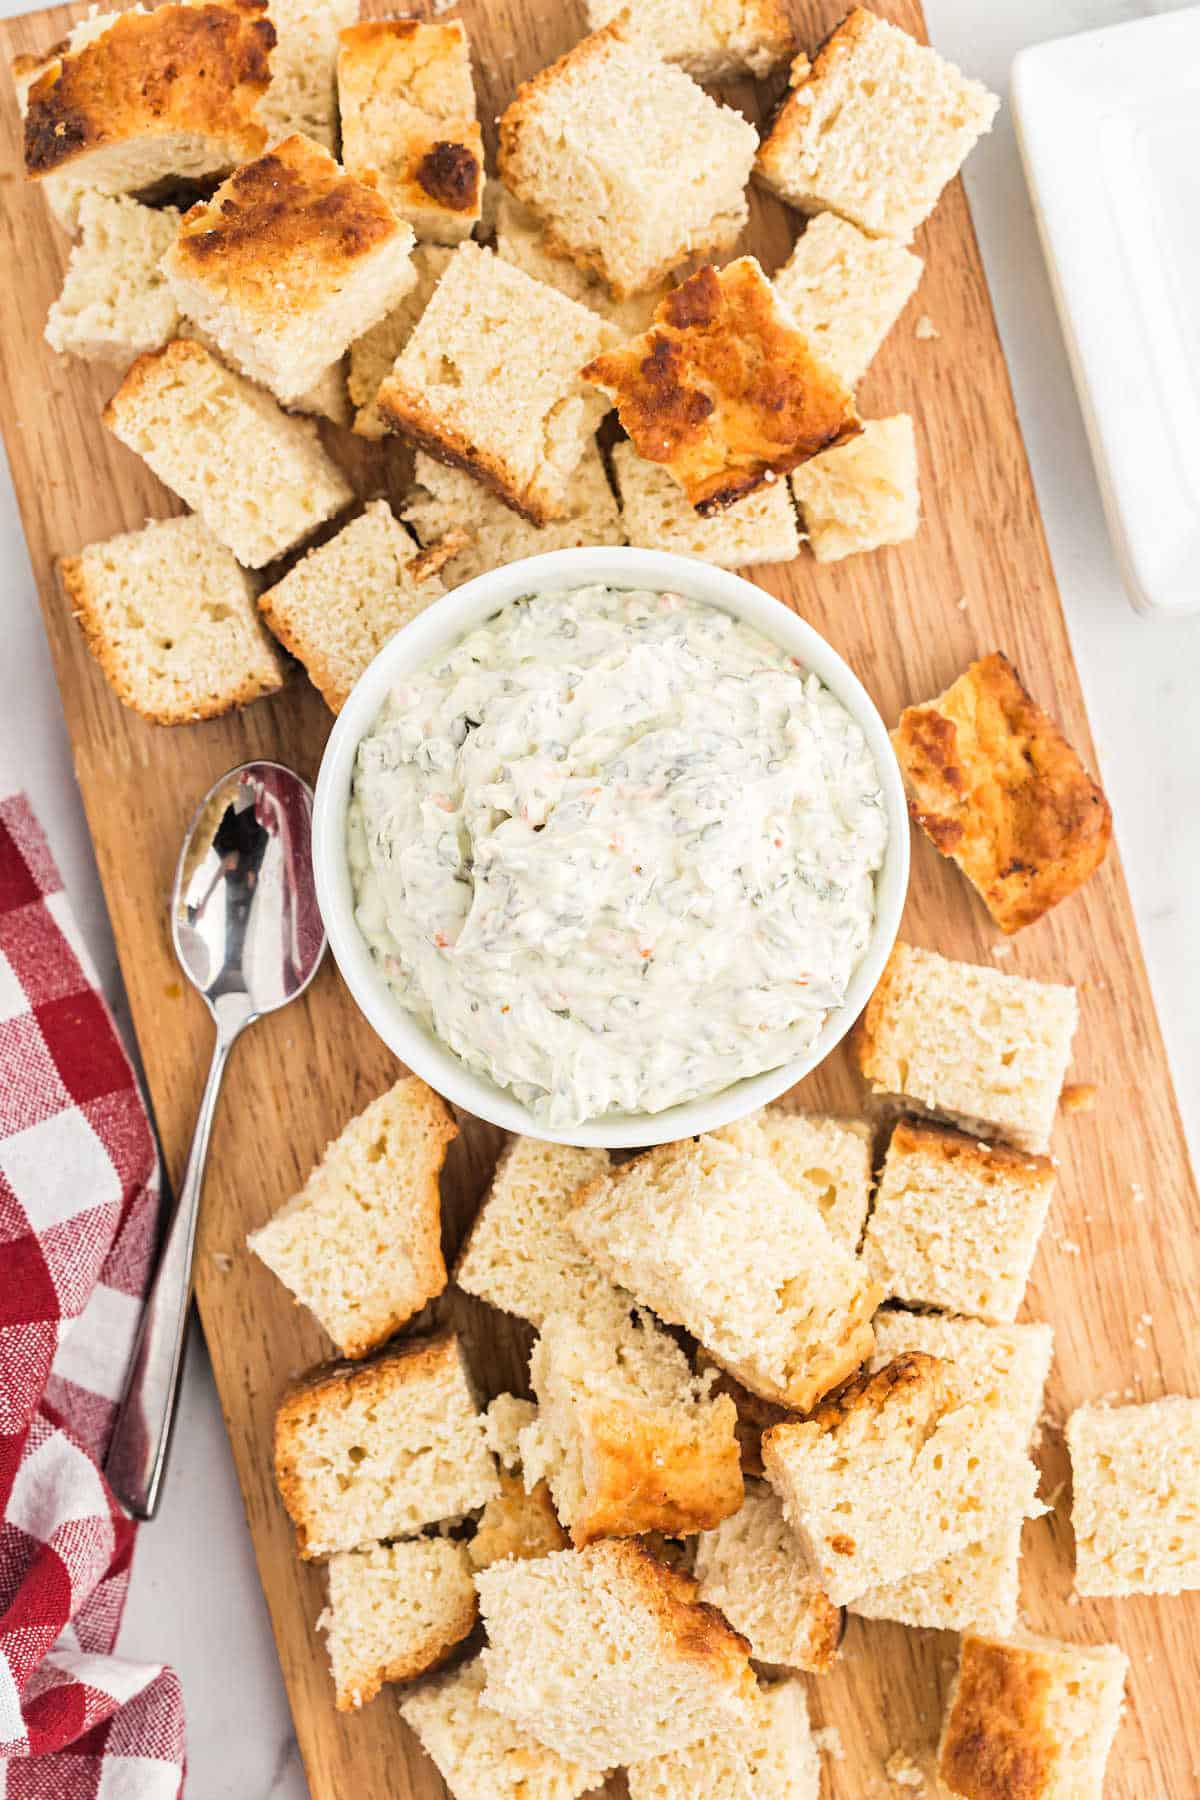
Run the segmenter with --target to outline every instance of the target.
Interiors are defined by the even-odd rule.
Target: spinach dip
[[[867,948],[888,830],[878,771],[861,730],[838,700],[791,656],[721,610],[678,594],[597,586],[533,594],[508,606],[421,671],[399,679],[359,749],[348,819],[357,922],[397,997],[471,1068],[511,1091],[546,1127],[561,1130],[612,1111],[656,1112],[802,1055],[812,1044]]]

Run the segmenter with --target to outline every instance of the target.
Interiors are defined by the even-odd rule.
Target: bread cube
[[[996,1322],[1013,1321],[1022,1301],[1056,1183],[1052,1161],[1001,1145],[986,1144],[957,1131],[916,1120],[901,1120],[893,1131],[863,1246],[863,1262],[888,1295],[911,1305],[927,1305]]]
[[[386,201],[374,189],[344,174],[327,150],[295,134],[258,159],[239,168],[211,198],[188,210],[163,265],[180,310],[200,325],[250,378],[261,382],[286,403],[306,392],[351,343],[388,313],[413,283],[411,228],[397,221]]]
[[[849,1612],[868,1618],[890,1620],[916,1628],[1005,1634],[1018,1625],[1022,1520],[1015,1520],[978,1542],[965,1545],[925,1570],[867,1590],[848,1605]]]
[[[744,256],[719,271],[706,266],[673,291],[658,307],[652,327],[643,335],[595,358],[582,373],[609,395],[639,455],[667,470],[700,514],[714,513],[859,430],[851,391],[816,358],[754,259]]]
[[[937,1113],[980,1137],[994,1135],[1033,1154],[1046,1152],[1079,1016],[1075,988],[1008,975],[991,967],[954,962],[935,953],[898,941],[856,1031],[855,1049],[860,1069],[877,1094],[887,1094],[929,1113]]]
[[[138,355],[162,346],[174,335],[180,321],[177,308],[159,265],[174,236],[180,214],[173,208],[151,209],[126,196],[111,196],[89,191],[81,199],[78,218],[80,237],[71,250],[62,289],[48,313],[44,337],[55,351],[126,367]]]
[[[732,1627],[746,1639],[755,1661],[786,1668],[822,1673],[832,1667],[843,1632],[843,1614],[825,1596],[803,1558],[798,1540],[786,1521],[778,1498],[768,1484],[749,1482],[741,1509],[715,1528],[701,1533],[694,1566],[701,1600],[718,1608]]]
[[[791,1111],[783,1106],[771,1106],[712,1134],[771,1162],[789,1186],[802,1192],[815,1204],[833,1238],[852,1254],[858,1250],[873,1185],[871,1128],[866,1122]]]
[[[403,627],[446,591],[437,570],[454,549],[452,544],[421,552],[384,500],[375,501],[332,538],[307,553],[258,603],[273,632],[302,663],[332,712],[338,713],[356,682],[381,648]]]
[[[1008,658],[997,652],[976,661],[937,699],[904,709],[892,739],[905,781],[912,815],[938,851],[955,862],[978,892],[996,923],[1007,935],[1024,928],[1078,889],[1104,860],[1111,840],[1111,813],[1105,796],[1054,723],[1029,695]]]
[[[692,556],[729,569],[790,560],[799,554],[800,543],[795,514],[786,482],[777,481],[748,494],[725,509],[705,518],[690,505],[681,487],[663,467],[640,456],[631,442],[620,442],[613,447],[612,460],[621,499],[621,516],[627,541],[638,546]]]
[[[1046,1323],[990,1324],[975,1318],[914,1312],[888,1307],[876,1314],[874,1322],[876,1349],[868,1367],[871,1374],[901,1354],[916,1350],[952,1363],[970,1397],[996,1400],[1016,1442],[1025,1449],[1038,1439],[1044,1392],[1053,1354],[1053,1330]]]
[[[449,247],[418,243],[412,252],[413,284],[386,316],[351,344],[349,355],[349,396],[357,410],[353,428],[358,435],[377,440],[384,438],[388,431],[377,405],[378,392],[417,323],[454,253]]]
[[[159,725],[178,725],[215,717],[279,690],[286,679],[284,663],[256,614],[253,582],[198,516],[148,522],[143,528],[88,547],[58,564],[65,598],[112,690],[124,704]]]
[[[248,1246],[316,1317],[344,1357],[359,1358],[385,1341],[446,1286],[446,1272],[441,1251],[440,1169],[458,1129],[444,1101],[416,1077],[403,1078],[367,1107],[332,1142],[298,1194],[247,1239]]]
[[[379,393],[378,406],[385,423],[440,460],[470,470],[512,508],[538,526],[569,511],[569,483],[606,408],[585,386],[579,371],[587,360],[614,339],[614,329],[589,311],[476,244],[460,245]]]
[[[761,1685],[752,1702],[748,1725],[715,1734],[683,1749],[630,1765],[626,1775],[630,1800],[698,1800],[699,1795],[721,1800],[819,1800],[821,1786],[820,1757],[810,1728],[805,1691],[800,1681],[787,1680]]]
[[[419,238],[452,245],[469,236],[482,211],[483,147],[471,75],[469,42],[461,20],[368,19],[341,32],[337,67],[343,159],[348,172],[378,188],[398,217],[409,221]]]
[[[818,562],[830,562],[912,539],[920,523],[919,479],[912,419],[904,413],[887,419],[866,421],[859,436],[812,459],[792,473],[792,489],[813,554]]]
[[[687,1328],[713,1358],[754,1392],[804,1411],[854,1371],[874,1348],[870,1320],[881,1294],[853,1257],[833,1240],[815,1204],[762,1159],[710,1136],[657,1148],[602,1175],[581,1193],[569,1221],[578,1241],[603,1270],[667,1322]]]
[[[41,182],[49,203],[64,228],[74,231],[84,192],[148,195],[170,183],[222,175],[263,148],[267,135],[255,112],[269,81],[269,56],[275,40],[263,0],[206,0],[201,4],[169,4],[89,17],[44,59],[19,58],[14,69],[24,120],[24,155],[27,174]]]
[[[267,143],[273,144],[298,132],[332,152],[336,150],[338,121],[336,71],[339,32],[358,18],[358,0],[268,0],[267,10],[277,38],[271,57],[271,80],[257,113],[267,130]]]
[[[856,387],[917,286],[923,269],[922,260],[895,242],[872,237],[830,212],[812,218],[785,265],[773,276],[775,290],[818,355],[850,388]]]
[[[330,1365],[297,1384],[281,1401],[275,1421],[275,1475],[280,1494],[296,1528],[299,1554],[308,1561],[415,1532],[427,1524],[460,1516],[486,1503],[498,1490],[499,1484],[456,1335],[444,1333],[429,1339],[409,1339],[365,1363]]]
[[[803,1421],[781,1423],[763,1434],[764,1468],[818,1581],[834,1605],[850,1604],[868,1590],[932,1567],[956,1550],[1037,1513],[1037,1471],[997,1398],[971,1398],[969,1387],[950,1364],[918,1351],[902,1354],[875,1374],[861,1376]]]
[[[855,7],[823,44],[811,64],[803,54],[791,66],[790,91],[759,151],[756,163],[757,179],[804,213],[835,211],[872,234],[907,242],[930,213],[980,136],[990,129],[1000,102],[987,89],[903,31],[862,7]]]
[[[489,1643],[481,1658],[486,1677],[483,1703],[562,1756],[599,1769],[659,1756],[710,1735],[736,1730],[747,1724],[756,1690],[744,1643],[717,1614],[695,1602],[696,1582],[658,1561],[636,1540],[605,1540],[582,1550],[565,1550],[536,1561],[507,1561],[477,1575],[477,1588]]]
[[[527,1484],[545,1478],[557,1513],[578,1548],[602,1537],[628,1537],[655,1530],[677,1537],[716,1525],[742,1505],[743,1489],[733,1402],[726,1397],[709,1399],[705,1382],[694,1377],[682,1348],[647,1313],[632,1314],[627,1297],[614,1293],[594,1302],[585,1315],[554,1313],[544,1323],[530,1358],[530,1379],[538,1401],[537,1419],[520,1433],[520,1450]]]
[[[1171,1395],[1145,1404],[1111,1408],[1094,1404],[1078,1408],[1067,1421],[1066,1435],[1073,1473],[1073,1522],[1076,1546],[1076,1590],[1083,1595],[1177,1594],[1200,1587],[1200,1399]]]
[[[957,1677],[946,1709],[939,1748],[938,1773],[949,1794],[964,1800],[1010,1800],[1017,1780],[1022,1800],[1101,1800],[1108,1757],[1120,1720],[1129,1658],[1114,1645],[1079,1646],[1019,1632],[1006,1639],[969,1633],[962,1640]]]
[[[432,546],[456,533],[465,539],[444,566],[443,577],[449,587],[457,586],[481,574],[525,557],[559,549],[625,542],[620,515],[595,440],[590,440],[569,482],[564,516],[538,528],[514,512],[470,474],[437,462],[423,452],[416,453],[415,485],[402,509],[402,516],[424,545]]]
[[[584,1317],[611,1292],[611,1283],[593,1263],[573,1236],[568,1223],[576,1193],[609,1167],[609,1155],[602,1149],[576,1148],[521,1136],[511,1138],[498,1160],[491,1185],[452,1271],[459,1287],[498,1308],[526,1319],[539,1328],[553,1312]]]
[[[792,55],[794,36],[783,0],[705,0],[697,6],[696,0],[587,0],[589,29],[596,32],[626,11],[625,33],[631,41],[676,64],[699,82],[724,82],[746,75],[762,78]]]
[[[575,1800],[602,1784],[606,1770],[574,1764],[512,1725],[509,1720],[483,1703],[485,1674],[479,1657],[405,1694],[400,1701],[401,1715],[417,1736],[456,1800]]]
[[[233,372],[193,340],[175,339],[158,351],[137,358],[103,412],[103,421],[119,440],[142,457],[161,481],[197,512],[215,538],[229,548],[243,567],[260,568],[301,542],[354,498],[348,483],[322,447],[312,421],[286,416],[270,396]]]
[[[729,249],[749,217],[745,191],[756,149],[754,130],[740,114],[715,102],[690,77],[626,35],[626,21],[620,19],[578,42],[571,51],[523,85],[500,121],[499,172],[507,188],[542,219],[550,250],[600,274],[618,299],[651,288],[687,259]]]
[[[1052,1350],[1052,1328],[1043,1324],[991,1325],[970,1319],[887,1310],[875,1315],[876,1351],[871,1372],[906,1351],[919,1350],[951,1362],[972,1398],[996,1397],[1017,1443],[1026,1448],[1036,1435]],[[1018,1519],[981,1542],[964,1546],[929,1569],[868,1591],[851,1602],[850,1610],[866,1617],[891,1619],[916,1627],[1005,1633],[1016,1625],[1018,1605],[1021,1523]]]
[[[550,286],[611,322],[623,336],[635,335],[649,327],[656,306],[665,296],[671,284],[667,279],[644,291],[619,300],[614,299],[606,283],[595,271],[550,252],[541,220],[501,187],[496,220],[496,253],[531,277]]]
[[[325,370],[311,388],[288,403],[285,410],[326,418],[339,425],[349,425],[351,416],[346,381],[346,358],[340,358]],[[243,376],[247,372],[238,365],[236,357],[226,348],[222,348],[211,334],[203,329],[193,319],[180,319],[179,335],[199,344],[227,367]]]
[[[373,1699],[385,1682],[407,1682],[439,1666],[472,1630],[478,1614],[470,1561],[463,1545],[444,1538],[419,1538],[365,1549],[340,1552],[328,1561],[328,1604],[318,1620],[318,1629],[326,1632],[338,1711],[355,1710]]]

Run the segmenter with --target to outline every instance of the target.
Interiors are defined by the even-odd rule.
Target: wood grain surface
[[[918,840],[904,933],[916,942],[1012,972],[1076,983],[1082,1006],[1073,1077],[1099,1084],[1099,1110],[1062,1119],[1055,1137],[1061,1183],[1027,1298],[1026,1316],[1051,1320],[1057,1344],[1040,1459],[1052,1515],[1026,1530],[1021,1596],[1029,1625],[1083,1643],[1115,1638],[1132,1657],[1129,1703],[1105,1790],[1115,1800],[1194,1800],[1200,1789],[1200,1597],[1072,1603],[1069,1469],[1061,1433],[1065,1413],[1085,1399],[1200,1391],[1194,1298],[1200,1288],[1197,1196],[1118,855],[1076,898],[1009,944],[1002,942],[960,876]],[[180,1172],[209,1054],[210,1021],[172,959],[165,904],[178,846],[193,807],[215,777],[248,757],[273,756],[314,777],[330,719],[303,677],[241,716],[176,730],[155,729],[118,704],[89,658],[55,583],[55,558],[178,506],[99,422],[117,373],[52,355],[40,335],[69,247],[20,169],[16,105],[2,96],[0,411],[89,819],[159,1127],[173,1174]],[[956,182],[916,244],[928,262],[922,286],[860,390],[865,415],[908,409],[915,418],[926,517],[914,544],[824,568],[807,557],[754,577],[823,633],[857,671],[890,723],[904,703],[936,693],[976,654],[1002,647],[1088,759],[1091,740],[969,215]],[[271,1476],[272,1410],[286,1381],[330,1352],[320,1330],[244,1247],[245,1236],[298,1187],[329,1138],[399,1072],[327,964],[305,999],[253,1028],[235,1052],[215,1134],[199,1242],[197,1294],[311,1789],[317,1800],[427,1800],[445,1791],[384,1693],[358,1716],[336,1715],[322,1642],[312,1628],[323,1601],[321,1571],[299,1565]],[[825,1759],[826,1792],[836,1800],[888,1793],[883,1763],[899,1747],[929,1767],[955,1651],[954,1637],[851,1619],[837,1671],[808,1683],[814,1722],[838,1727],[845,1756]],[[567,47],[583,29],[578,0],[465,0],[487,133],[519,81]],[[477,1378],[489,1393],[524,1381],[525,1329],[459,1296],[438,1305],[461,1324]],[[499,1134],[466,1118],[445,1177],[445,1249],[452,1256],[489,1176]],[[362,492],[400,492],[409,468],[400,446],[376,450],[331,433]],[[747,241],[770,272],[786,258],[798,220],[757,192]],[[802,1085],[804,1103],[862,1110],[865,1098],[843,1052]],[[85,10],[75,5],[21,18],[3,28],[9,54],[47,47]],[[813,45],[838,17],[837,0],[805,0],[794,7],[802,43]],[[880,9],[923,36],[917,0],[890,0]],[[779,84],[729,93],[758,119]],[[938,335],[915,336],[923,313]]]

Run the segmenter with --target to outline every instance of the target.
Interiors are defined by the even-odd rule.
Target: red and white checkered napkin
[[[129,1577],[135,1527],[122,1512],[100,1472],[151,1266],[159,1195],[157,1152],[136,1081],[94,978],[44,838],[24,797],[0,799],[0,1800],[177,1800],[184,1777],[184,1716],[178,1679],[163,1665],[133,1664],[112,1655]]]

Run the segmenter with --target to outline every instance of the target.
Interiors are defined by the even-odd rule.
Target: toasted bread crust
[[[835,375],[818,362],[777,301],[770,284],[753,258],[741,258],[719,272],[708,265],[684,282],[658,305],[653,326],[642,336],[596,358],[584,368],[582,375],[610,395],[639,455],[666,466],[701,515],[715,512],[818,453],[857,434],[860,426],[852,395]]]
[[[952,1364],[921,1351],[908,1351],[900,1354],[873,1374],[862,1373],[809,1414],[804,1425],[815,1425],[823,1432],[835,1432],[859,1414],[879,1414],[889,1405],[901,1402],[905,1392],[925,1396],[932,1411],[942,1411],[963,1398],[962,1381]],[[771,1429],[764,1437],[764,1449],[777,1433],[792,1429],[785,1425]]]
[[[996,1644],[967,1635],[963,1640],[959,1673],[939,1751],[938,1773],[953,1793],[975,1800],[1048,1800],[1058,1789],[1059,1760],[1048,1714],[1050,1673],[1036,1653],[1011,1644]]]
[[[763,1433],[772,1426],[785,1422],[794,1415],[788,1409],[777,1402],[754,1393],[726,1371],[702,1349],[697,1353],[697,1368],[719,1371],[710,1389],[711,1395],[727,1395],[733,1402],[737,1415],[735,1430],[739,1445],[743,1475],[761,1476],[763,1472],[761,1445]]]
[[[697,1599],[699,1585],[695,1578],[656,1559],[637,1538],[609,1539],[578,1554],[603,1558],[627,1578],[657,1619],[664,1650],[681,1659],[703,1663],[723,1672],[726,1679],[741,1682],[749,1692],[755,1679],[748,1661],[749,1645],[741,1635],[735,1632],[718,1610]]]
[[[183,217],[168,263],[181,277],[217,283],[244,310],[270,316],[302,314],[329,291],[330,281],[343,278],[401,229],[386,201],[371,187],[345,174],[330,154],[298,133],[282,141],[264,156],[237,169],[210,200],[194,206]]]
[[[415,1380],[436,1380],[462,1360],[457,1335],[449,1329],[427,1339],[417,1339],[391,1347],[367,1362],[337,1361],[322,1366],[300,1378],[287,1389],[279,1403],[274,1425],[274,1462],[276,1483],[283,1503],[296,1528],[298,1554],[305,1560],[319,1559],[320,1554],[309,1549],[309,1522],[304,1512],[304,1485],[296,1466],[294,1441],[312,1404],[353,1391],[383,1399],[397,1386]]]
[[[201,5],[165,5],[147,14],[125,12],[107,31],[75,53],[56,54],[29,90],[24,131],[25,165],[30,176],[41,177],[96,149],[140,137],[180,133],[209,136],[229,146],[231,161],[254,155],[266,144],[267,130],[254,118],[254,108],[270,82],[269,56],[276,40],[263,0],[211,0]]]
[[[899,957],[899,946],[895,946],[889,954],[888,960],[864,1010],[851,1032],[851,1049],[863,1077],[869,1081],[876,1081],[880,1078],[877,1060],[877,1045],[880,1026],[891,1011]]]
[[[643,1407],[615,1401],[581,1407],[585,1506],[571,1526],[572,1541],[580,1548],[600,1538],[635,1536],[654,1529],[675,1537],[714,1527],[742,1506],[743,1486],[733,1403],[726,1398],[706,1417],[677,1416],[657,1409],[648,1417]]]
[[[1015,1183],[1031,1188],[1041,1188],[1055,1180],[1054,1164],[1048,1156],[1027,1152],[1003,1143],[987,1143],[949,1126],[914,1118],[903,1118],[896,1125],[888,1148],[900,1155],[920,1155],[948,1165],[957,1164],[965,1167],[977,1178],[986,1183],[998,1178],[1010,1186]]]
[[[393,375],[382,384],[376,401],[379,413],[388,429],[399,433],[440,462],[466,470],[499,497],[505,504],[537,527],[565,514],[565,504],[554,505],[514,482],[505,464],[444,418],[435,408],[429,407],[420,394],[403,386]]]
[[[941,853],[955,861],[979,892],[995,922],[1008,935],[1030,924],[1072,893],[1103,863],[1111,837],[1111,812],[1102,790],[1086,771],[1056,725],[1028,694],[1011,662],[999,652],[976,661],[938,699],[905,709],[892,738],[909,794],[909,812]]]

